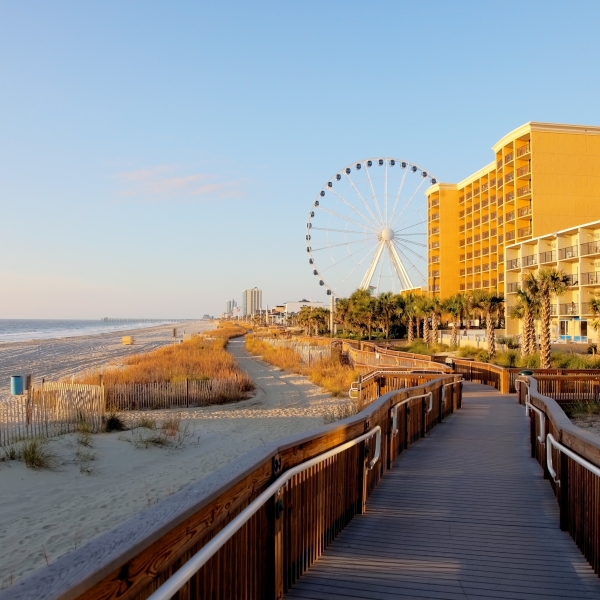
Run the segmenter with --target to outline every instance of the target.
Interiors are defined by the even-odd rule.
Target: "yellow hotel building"
[[[428,204],[428,287],[430,294],[445,298],[459,291],[469,292],[477,288],[507,294],[507,245],[522,247],[524,242],[600,220],[600,127],[530,122],[509,133],[493,146],[494,160],[477,172],[458,183],[435,183],[426,192]]]

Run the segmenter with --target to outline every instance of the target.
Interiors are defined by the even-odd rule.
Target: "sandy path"
[[[76,460],[77,436],[71,434],[49,443],[49,447],[59,458],[61,464],[56,470],[35,472],[14,461],[0,464],[0,582],[5,585],[57,558],[184,486],[212,472],[250,449],[288,435],[321,426],[326,409],[346,400],[332,398],[303,377],[281,371],[248,355],[243,348],[243,339],[230,341],[230,349],[257,384],[256,394],[251,399],[231,405],[146,413],[158,418],[175,413],[180,414],[192,435],[183,448],[176,450],[160,448],[137,449],[126,439],[133,434],[112,433],[93,436],[93,447],[83,450],[95,453],[91,475],[82,474]]]

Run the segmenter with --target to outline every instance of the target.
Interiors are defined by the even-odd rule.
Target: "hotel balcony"
[[[529,164],[522,166],[517,169],[517,177],[519,178],[527,176],[531,174],[531,169]]]
[[[504,159],[504,164],[507,164],[513,161],[514,155],[514,154],[515,153],[511,152],[507,154],[506,155]]]
[[[518,209],[517,214],[519,218],[526,217],[532,214],[532,210],[531,206],[525,206],[527,207],[522,207]]]
[[[523,146],[522,145],[519,149],[518,147],[516,151],[517,158],[520,158],[525,156],[531,152],[531,147],[529,142]]]
[[[569,247],[563,248],[558,250],[558,256],[559,260],[563,260],[574,259],[578,258],[578,247],[575,245]]]
[[[507,242],[516,240],[515,239],[515,231],[510,231],[506,232],[506,240]]]
[[[436,198],[431,200],[430,207],[433,208],[439,206],[439,198]]]
[[[430,236],[439,235],[439,231],[440,231],[439,227],[435,227],[430,230]]]
[[[568,315],[575,316],[579,315],[579,311],[577,303],[573,302],[568,303],[563,303],[559,304],[559,315]]]
[[[531,194],[531,185],[528,184],[517,189],[517,197],[520,198],[524,197]]]
[[[439,213],[435,213],[430,216],[430,221],[434,221],[439,220]]]
[[[516,259],[508,260],[507,263],[507,270],[512,270],[521,268],[520,267],[520,259]]]
[[[506,222],[513,221],[515,218],[515,212],[514,210],[506,213],[505,218]]]
[[[507,293],[516,293],[519,289],[519,283],[514,282],[512,283],[507,283],[506,285],[506,289]]]
[[[530,237],[532,232],[531,227],[526,227],[518,229],[518,238]]]
[[[544,264],[549,263],[556,262],[557,258],[557,254],[555,250],[551,251],[549,251],[540,253],[539,256],[539,260],[540,264]]]
[[[580,281],[581,281],[581,285],[600,285],[600,271],[590,272],[582,273]]]
[[[515,192],[513,191],[506,193],[505,198],[505,202],[509,202],[513,200],[515,196]]]
[[[523,267],[527,267],[537,265],[538,263],[537,259],[537,255],[533,255],[523,256],[522,259]]]
[[[600,242],[591,242],[589,243],[584,243],[580,245],[581,251],[581,255],[583,256],[585,255],[600,254]]]
[[[504,178],[505,183],[509,183],[514,180],[515,176],[515,175],[514,171],[507,173]]]
[[[501,159],[496,163],[497,165],[497,169],[501,169],[503,165],[503,160]]]
[[[430,245],[430,249],[435,250],[433,249],[438,249],[440,246],[440,242],[431,242]]]
[[[489,183],[483,183],[481,186],[481,191],[483,192],[487,191],[489,187]]]
[[[579,285],[579,276],[575,274],[576,275],[566,275],[566,283],[568,287],[573,287]]]

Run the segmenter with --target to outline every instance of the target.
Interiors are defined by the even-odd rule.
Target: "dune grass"
[[[319,360],[309,366],[303,364],[300,358],[292,348],[280,347],[275,347],[253,335],[247,335],[246,340],[246,348],[251,354],[261,355],[264,360],[282,369],[308,376],[311,382],[325,389],[335,397],[339,397],[348,393],[351,383],[358,379],[358,372],[349,366],[341,364],[339,357],[334,355],[330,358]]]
[[[77,383],[97,384],[101,373],[104,384],[108,388],[118,384],[171,382],[172,383],[188,380],[206,380],[213,379],[222,380],[235,379],[239,382],[240,392],[248,392],[255,388],[253,382],[239,367],[232,356],[226,350],[228,340],[244,334],[247,330],[235,324],[226,324],[219,328],[194,337],[179,344],[170,345],[148,353],[134,355],[126,359],[123,365],[109,367],[103,371],[97,370],[86,373],[78,379]]]

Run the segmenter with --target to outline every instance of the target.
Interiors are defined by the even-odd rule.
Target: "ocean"
[[[0,343],[7,342],[25,341],[39,339],[60,338],[84,335],[88,335],[150,327],[168,323],[169,321],[151,323],[133,321],[125,323],[96,320],[79,320],[9,319],[0,319]]]

